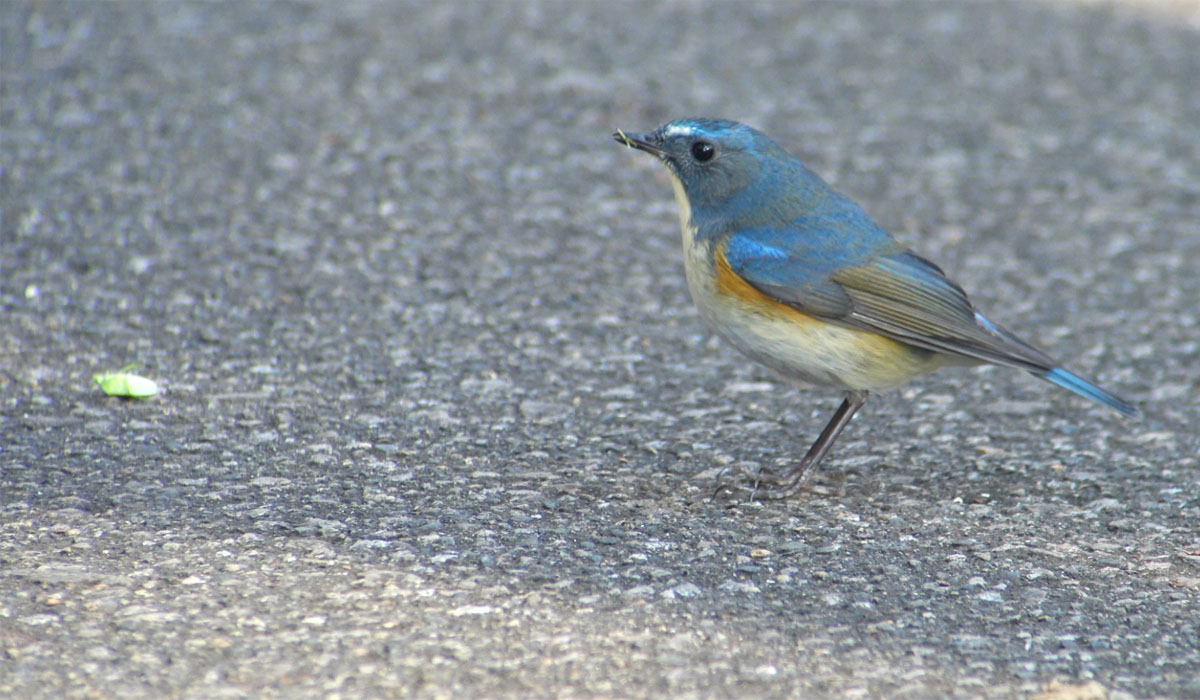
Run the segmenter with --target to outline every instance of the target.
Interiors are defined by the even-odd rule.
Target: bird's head
[[[793,162],[799,164],[764,134],[738,122],[706,119],[679,119],[669,122],[647,134],[636,134],[617,131],[613,136],[619,143],[652,154],[666,165],[676,181],[677,189],[686,194],[686,203],[694,213],[719,210],[729,212],[763,203],[762,199],[771,197],[788,178],[785,172]]]

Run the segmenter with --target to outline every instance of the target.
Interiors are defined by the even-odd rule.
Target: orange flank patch
[[[718,247],[714,256],[716,269],[715,282],[718,293],[723,296],[731,297],[746,305],[749,309],[765,315],[776,317],[786,317],[797,324],[820,323],[817,319],[757,289],[742,277],[732,270],[722,248]]]

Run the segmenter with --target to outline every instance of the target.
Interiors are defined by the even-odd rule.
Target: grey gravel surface
[[[0,697],[18,698],[467,697],[489,698],[1200,697],[1200,176],[1200,15],[1189,2],[780,4],[468,3],[373,4],[9,2],[0,5]],[[786,502],[709,497],[723,471],[781,466],[804,452],[839,397],[783,388],[704,331],[685,294],[671,189],[655,164],[611,143],[613,127],[642,130],[681,115],[739,118],[774,135],[911,245],[944,265],[990,315],[1143,406],[1132,421],[1012,371],[948,371],[871,401],[827,462],[824,491]],[[163,385],[160,396],[138,403],[104,396],[90,375],[131,363]]]

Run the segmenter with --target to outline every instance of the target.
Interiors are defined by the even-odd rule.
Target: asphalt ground
[[[0,10],[0,696],[16,698],[783,698],[1200,698],[1200,176],[1200,15],[1191,3],[453,3],[376,4],[8,2]],[[804,452],[840,399],[829,391],[794,391],[743,360],[702,327],[684,288],[674,203],[662,169],[609,137],[685,115],[736,118],[764,129],[964,285],[982,311],[1143,407],[1132,421],[1014,371],[950,370],[869,401],[826,463],[821,492],[786,501],[748,502],[743,492],[709,498],[722,474],[786,465]],[[163,390],[145,402],[106,397],[91,375],[134,363]]]

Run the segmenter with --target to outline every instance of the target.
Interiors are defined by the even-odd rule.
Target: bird
[[[943,367],[989,364],[1019,369],[1129,416],[1139,412],[1133,404],[1068,370],[1046,353],[979,313],[962,288],[937,265],[909,249],[873,221],[863,209],[762,132],[739,122],[717,119],[675,119],[646,134],[617,131],[612,135],[619,144],[648,153],[667,167],[680,217],[687,286],[702,319],[726,342],[791,385],[835,388],[843,392],[843,401],[804,456],[777,475],[762,473],[755,480],[783,499],[805,489],[805,483],[871,393],[894,388]]]

